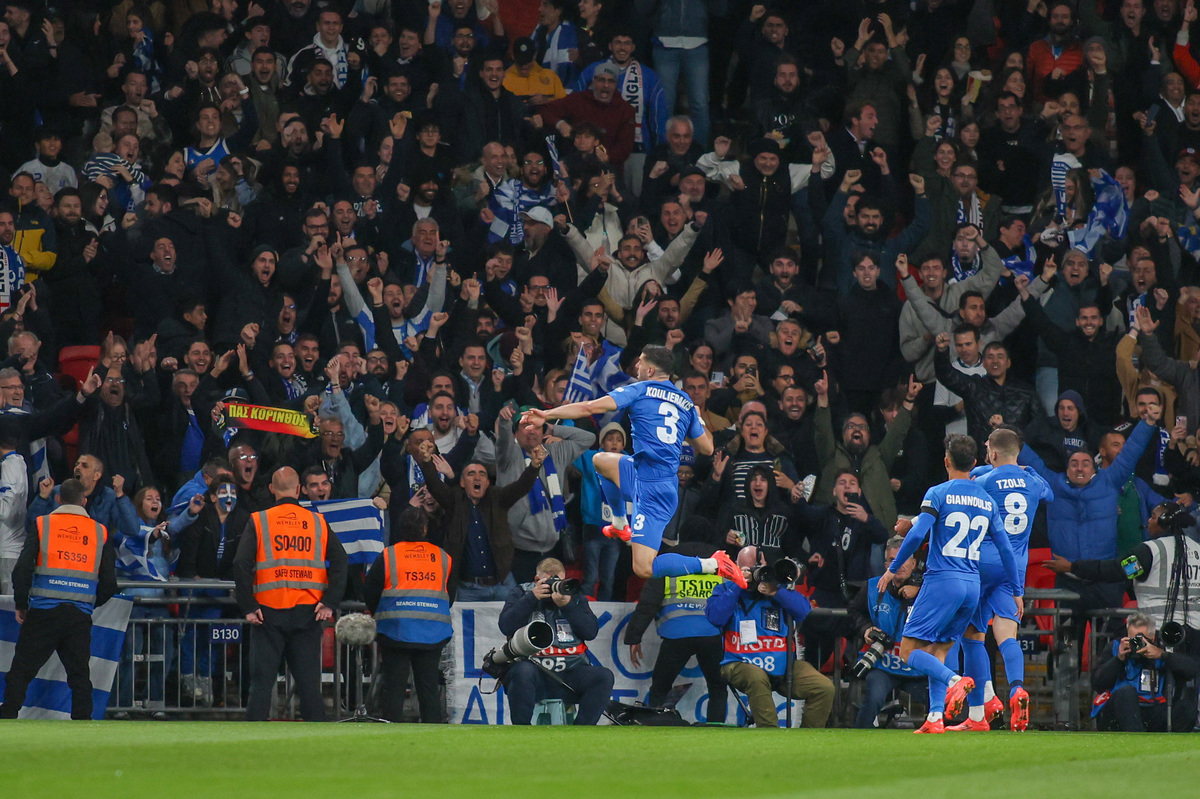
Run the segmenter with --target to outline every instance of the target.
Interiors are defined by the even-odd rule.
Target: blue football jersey
[[[975,480],[997,504],[1001,519],[1001,527],[1007,535],[1015,556],[1019,572],[1023,582],[1028,559],[1028,548],[1031,530],[1039,502],[1043,499],[1053,499],[1053,491],[1040,475],[1016,465],[1003,465],[979,477]],[[981,547],[981,558],[984,563],[1000,564],[1001,560],[995,544],[988,538]]]
[[[927,561],[927,573],[977,578],[981,546],[993,525],[999,526],[1001,522],[996,503],[981,486],[971,480],[955,479],[930,488],[922,501],[922,512],[930,514],[936,519],[929,533],[929,547]]]
[[[704,435],[704,428],[694,404],[687,395],[667,381],[643,381],[622,386],[609,394],[615,401],[619,410],[626,409],[631,423],[635,462],[639,475],[647,479],[675,479],[680,463],[682,447],[687,439],[694,439]]]

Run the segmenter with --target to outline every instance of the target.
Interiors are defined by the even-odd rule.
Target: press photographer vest
[[[285,503],[255,514],[252,518],[256,532],[257,546],[254,591],[256,601],[264,607],[282,610],[302,605],[315,605],[321,602],[328,583],[326,564],[328,528],[321,515],[291,503]]]
[[[57,513],[39,517],[36,523],[39,546],[30,593],[32,608],[51,608],[65,601],[74,604],[90,614],[95,605],[101,558],[108,534],[105,527],[87,516],[73,514]]]
[[[725,652],[721,665],[737,662],[746,662],[757,666],[773,676],[785,675],[788,655],[786,642],[788,618],[783,608],[765,597],[751,599],[748,603],[744,590],[737,601],[732,619],[727,624],[722,634]]]
[[[1177,543],[1177,538],[1167,535],[1144,543],[1152,552],[1152,561],[1144,581],[1135,582],[1135,592],[1139,609],[1153,618],[1161,625],[1164,621],[1169,597],[1169,590]],[[1185,587],[1181,582],[1173,620],[1195,629],[1200,629],[1200,544],[1188,538],[1184,538],[1187,551],[1186,585],[1189,601],[1185,607],[1184,596]]]
[[[1165,677],[1164,664],[1160,659],[1152,662],[1136,660],[1132,657],[1124,662],[1124,673],[1114,685],[1112,691],[1102,692],[1094,698],[1091,717],[1097,716],[1116,690],[1128,685],[1133,686],[1137,691],[1140,704],[1164,704],[1166,700],[1163,690]],[[1112,653],[1115,658],[1120,646],[1120,640],[1112,641]]]
[[[375,614],[378,632],[393,640],[404,643],[437,644],[448,640],[452,635],[449,595],[447,590],[452,558],[441,548],[426,542],[401,542],[387,548],[383,553],[385,569],[385,586]]]
[[[720,634],[720,630],[707,621],[704,613],[706,602],[716,585],[721,583],[723,579],[715,575],[697,574],[664,578],[664,599],[657,617],[657,630],[661,638],[668,639],[713,636]]]
[[[903,603],[889,591],[885,591],[881,601],[877,591],[872,589],[870,593],[870,614],[874,625],[891,637],[894,646],[879,658],[875,668],[900,677],[920,677],[921,675],[909,667],[899,654],[904,625],[907,621],[912,605]],[[878,582],[877,578],[872,578],[866,585],[873,587]],[[865,644],[859,650],[865,650]]]
[[[570,623],[559,607],[547,600],[553,606],[547,610],[544,606],[530,615],[529,621],[542,620],[550,625],[554,634],[554,641],[552,645],[531,659],[537,661],[548,670],[558,673],[588,663],[586,643],[576,636]],[[526,592],[532,592],[535,583],[526,583],[521,586]]]

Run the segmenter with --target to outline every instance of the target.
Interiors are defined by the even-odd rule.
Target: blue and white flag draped
[[[1103,236],[1107,234],[1113,239],[1119,240],[1125,237],[1129,219],[1129,206],[1123,190],[1113,177],[1103,170],[1099,170],[1098,176],[1092,177],[1091,182],[1095,197],[1085,227],[1068,230],[1068,240],[1071,247],[1083,251],[1090,259]]]
[[[120,577],[133,580],[166,582],[170,577],[170,568],[164,573],[160,565],[165,563],[173,567],[179,556],[178,547],[171,547],[171,555],[169,559],[162,559],[162,547],[147,543],[155,527],[142,525],[137,536],[124,535],[117,546],[116,554],[117,558],[116,565]],[[157,551],[148,553],[147,548]]]
[[[563,399],[564,404],[575,402],[587,401],[601,397],[633,380],[621,368],[622,349],[605,340],[602,344],[602,352],[593,363],[582,348],[576,358]],[[605,424],[617,417],[616,413],[599,415],[597,422]]]
[[[383,512],[374,506],[371,499],[348,499],[350,500],[304,501],[301,505],[321,514],[346,551],[349,563],[370,567],[384,548],[383,527]]]
[[[118,595],[94,610],[92,620],[90,675],[93,688],[93,719],[102,720],[109,702],[109,696],[119,661],[133,602]],[[57,655],[52,655],[29,686],[24,706],[19,714],[20,718],[69,720],[71,711],[71,693],[66,681],[65,671]],[[4,690],[5,678],[10,668],[21,625],[16,622],[14,601],[11,596],[0,597],[0,691]]]
[[[630,378],[622,369],[620,363],[622,349],[605,340],[601,343],[602,351],[595,361],[591,361],[582,348],[576,358],[563,399],[564,404],[591,400],[602,396],[629,382]]]

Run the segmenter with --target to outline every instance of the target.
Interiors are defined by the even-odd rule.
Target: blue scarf
[[[535,516],[548,508],[552,510],[555,531],[560,533],[566,528],[565,506],[562,494],[561,486],[552,457],[548,453],[543,464],[544,481],[540,478],[536,480],[528,495],[531,514]],[[525,463],[529,463],[528,456]]]

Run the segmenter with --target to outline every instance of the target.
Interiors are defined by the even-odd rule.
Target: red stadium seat
[[[89,371],[100,361],[100,347],[96,345],[80,345],[63,347],[59,356],[59,372],[75,379],[77,387],[86,379]]]
[[[1055,574],[1043,566],[1043,562],[1052,559],[1051,548],[1029,549],[1028,565],[1026,576],[1026,587],[1037,589],[1054,589]],[[1049,616],[1035,616],[1034,620],[1039,629],[1049,632],[1053,629],[1053,619]],[[1054,602],[1049,600],[1036,600],[1032,606],[1040,608],[1050,608],[1054,606]],[[1052,646],[1052,635],[1040,636],[1041,642],[1048,646]]]

